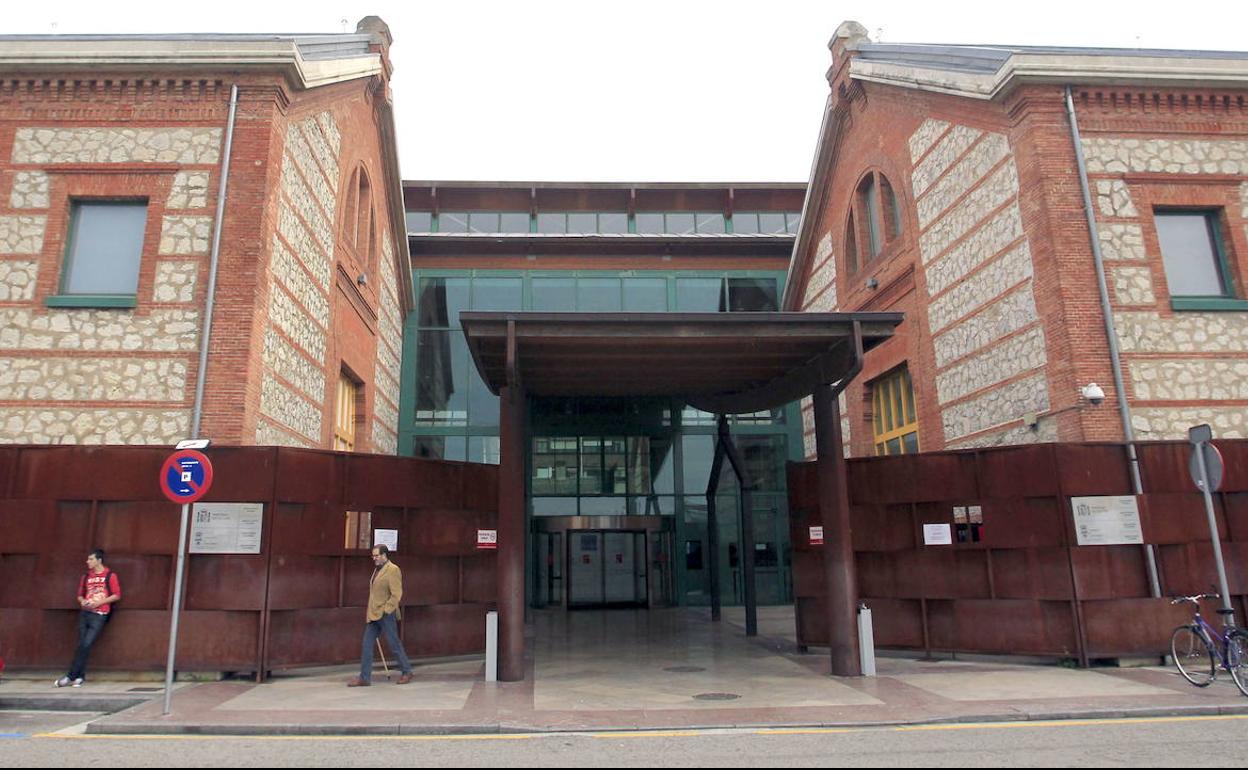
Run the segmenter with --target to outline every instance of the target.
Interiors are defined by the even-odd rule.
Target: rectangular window
[[[469,226],[469,214],[466,212],[440,212],[436,218],[437,232],[452,233],[464,233],[468,232]]]
[[[341,374],[339,380],[333,444],[334,451],[354,451],[355,446],[358,385],[345,374]]]
[[[499,232],[506,233],[530,233],[530,217],[528,213],[522,212],[504,212],[500,214],[500,221]]]
[[[136,295],[147,214],[147,202],[75,202],[72,207],[68,250],[61,290],[66,295]]]
[[[427,233],[432,231],[432,225],[433,217],[431,212],[420,212],[408,211],[405,215],[407,231],[410,233]]]
[[[635,216],[636,232],[639,234],[659,234],[664,232],[664,215],[661,213],[637,213]]]
[[[911,378],[905,366],[871,383],[873,411],[873,438],[877,455],[910,454],[919,452],[918,425]]]
[[[1156,210],[1155,219],[1169,289],[1171,297],[1204,297],[1225,298],[1235,296],[1226,255],[1222,250],[1218,212],[1207,210]]]

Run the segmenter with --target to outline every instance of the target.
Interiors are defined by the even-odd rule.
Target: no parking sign
[[[200,499],[209,491],[213,478],[213,471],[211,463],[205,455],[197,451],[187,449],[177,451],[166,460],[160,472],[160,484],[162,491],[171,502],[182,504],[192,503]]]

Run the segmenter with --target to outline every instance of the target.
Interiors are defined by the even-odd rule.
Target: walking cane
[[[378,651],[380,655],[387,680],[390,680],[390,672],[385,657],[379,637],[376,641]]]

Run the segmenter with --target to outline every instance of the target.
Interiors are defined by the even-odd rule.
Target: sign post
[[[1226,622],[1231,626],[1235,622],[1231,602],[1227,577],[1213,503],[1212,492],[1220,488],[1224,473],[1224,463],[1220,453],[1212,443],[1212,429],[1207,423],[1189,429],[1189,440],[1193,446],[1193,456],[1190,463],[1190,469],[1194,483],[1202,490],[1218,576],[1223,609],[1227,611]]]
[[[186,540],[191,504],[206,495],[213,481],[213,471],[211,463],[205,455],[194,449],[179,449],[168,458],[162,467],[159,478],[162,493],[172,502],[182,504],[179,534],[174,598],[171,610],[171,622],[166,672],[163,715],[169,715],[171,708],[171,697],[185,568]]]

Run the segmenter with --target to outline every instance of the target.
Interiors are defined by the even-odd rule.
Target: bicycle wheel
[[[1199,687],[1206,687],[1213,681],[1216,674],[1214,651],[1195,626],[1180,626],[1173,632],[1171,642],[1171,653],[1176,667],[1181,675],[1192,684]]]
[[[1248,696],[1248,631],[1237,629],[1231,633],[1227,641],[1226,655],[1228,668],[1235,683],[1243,695]]]

